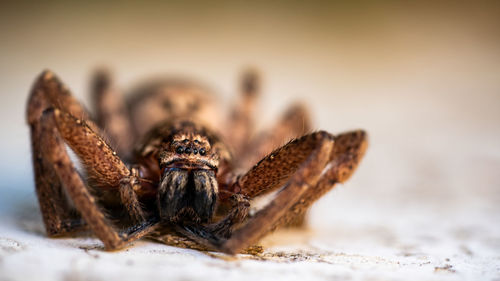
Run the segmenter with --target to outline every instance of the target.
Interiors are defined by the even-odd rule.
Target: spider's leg
[[[223,238],[229,238],[233,230],[241,223],[247,218],[250,210],[250,203],[249,199],[241,194],[235,194],[231,197],[232,203],[232,207],[228,214],[224,218],[217,222],[209,225],[207,227],[213,234]]]
[[[77,172],[66,151],[63,140],[61,136],[65,130],[64,125],[67,125],[58,118],[66,114],[61,114],[60,110],[53,110],[49,109],[45,111],[40,120],[41,128],[41,144],[43,148],[42,155],[51,165],[56,175],[72,200],[76,208],[94,233],[104,244],[107,250],[112,250],[124,247],[126,244],[145,235],[154,230],[158,223],[156,218],[144,222],[134,227],[123,233],[119,233],[105,216],[103,212],[96,203],[95,199],[86,186]],[[114,159],[106,159],[104,156],[102,164],[108,168],[97,168],[110,174],[107,177],[103,175],[110,183],[114,178],[115,174],[120,173],[119,164],[106,162]],[[90,150],[95,149],[95,144],[88,143]],[[91,152],[99,154],[106,153],[105,151],[97,151],[97,149]],[[89,135],[91,132],[88,127],[82,127]],[[92,137],[87,140],[92,142]],[[75,138],[80,137],[76,133]]]
[[[126,207],[131,218],[136,222],[142,221],[145,217],[135,191],[141,188],[139,176],[137,172],[130,171],[117,155],[101,137],[96,133],[83,121],[74,117],[68,113],[56,109],[53,113],[55,122],[58,132],[65,141],[80,159],[87,174],[89,181],[93,183],[93,186],[104,188],[114,188],[119,190],[121,200]]]
[[[43,132],[42,123],[42,113],[48,109],[59,108],[51,113],[58,120],[51,128],[57,130],[57,135],[63,134],[67,142],[81,159],[91,180],[98,186],[110,188],[120,188],[122,201],[134,204],[127,210],[139,210],[139,204],[135,194],[130,194],[130,187],[137,190],[138,175],[131,173],[114,153],[110,147],[95,133],[95,125],[87,119],[87,114],[62,83],[50,72],[44,72],[36,82],[29,99],[27,109],[27,119],[30,126],[32,145],[33,162],[37,195],[48,235],[61,235],[72,231],[85,225],[79,214],[75,214],[74,210],[67,201],[63,189],[63,185],[57,175],[54,163],[49,161],[44,155],[52,148],[43,145],[42,140],[48,138],[43,134],[52,134],[51,130],[46,128]],[[145,217],[139,213],[130,213],[132,218]],[[73,117],[76,115],[80,116],[80,118]],[[68,111],[62,112],[63,109]]]
[[[284,195],[282,193],[295,183],[300,184],[307,184],[307,180],[314,182],[310,177],[314,167],[304,162],[301,169],[309,169],[309,174],[304,175],[301,182],[300,169],[283,190],[279,192],[275,200],[249,220],[248,224],[237,230],[231,238],[225,243],[219,242],[219,249],[231,253],[236,253],[252,243],[247,240],[255,241],[262,235],[281,226],[288,225],[302,219],[304,214],[313,203],[327,192],[333,188],[335,184],[345,182],[354,172],[365,153],[368,143],[365,131],[359,130],[341,134],[335,137],[331,136],[334,140],[334,144],[329,153],[326,167],[320,165],[315,168],[325,167],[315,184],[309,184],[302,193],[293,190]],[[252,170],[257,171],[256,167],[267,161],[275,159],[279,154],[272,157],[273,153],[261,161],[257,166],[244,176],[236,186],[245,194],[252,197],[261,194],[267,190],[255,189],[255,182],[249,179],[254,178]],[[210,239],[207,234],[204,240],[216,245],[221,239]],[[308,159],[313,162],[322,160],[311,154]],[[268,181],[263,184],[263,186],[273,187],[272,181]],[[292,205],[284,206],[288,201],[293,201]],[[284,208],[278,216],[279,208]],[[266,174],[265,172],[256,172],[255,176],[260,173]],[[290,148],[294,151],[300,150],[297,148]],[[251,188],[242,188],[246,185]],[[202,230],[198,231],[203,234]]]
[[[239,155],[247,148],[254,129],[254,113],[257,99],[259,95],[260,87],[260,80],[257,73],[252,70],[247,70],[243,75],[240,86],[240,95],[230,114],[227,124],[226,135],[224,136],[227,142],[232,145],[235,155]]]
[[[312,133],[290,141],[286,144],[274,150],[263,158],[249,170],[245,173],[237,178],[232,183],[220,184],[220,189],[233,194],[240,194],[252,198],[263,195],[283,186],[296,171],[313,155],[324,142],[333,143],[333,136],[326,132],[320,131],[321,132]]]
[[[51,107],[61,109],[80,119],[85,121],[89,127],[90,127],[95,131],[99,131],[98,127],[90,120],[88,112],[79,102],[79,101],[72,96],[68,88],[60,82],[58,78],[50,71],[47,70],[42,72],[36,80],[29,97],[27,107],[27,121],[30,126],[38,122],[44,110]]]
[[[338,183],[342,183],[349,179],[356,169],[364,155],[368,144],[367,134],[363,130],[358,130],[340,134],[334,137],[335,144],[331,152],[329,162],[325,170],[314,188],[309,188],[293,206],[272,226],[272,230],[282,226],[301,226],[304,221],[306,212],[312,204],[330,190]]]
[[[69,203],[63,190],[61,183],[58,179],[52,166],[42,156],[43,147],[40,142],[41,138],[41,128],[40,119],[43,111],[51,107],[61,107],[66,109],[74,114],[86,119],[88,115],[84,108],[70,95],[66,88],[59,83],[51,72],[45,71],[37,80],[30,95],[27,106],[27,120],[30,127],[33,166],[34,170],[36,191],[43,219],[46,229],[47,235],[52,236],[58,236],[77,231],[86,228],[86,224],[80,216]]]
[[[130,121],[127,108],[125,102],[124,97],[117,87],[115,86],[110,73],[103,69],[96,72],[93,78],[92,85],[92,96],[96,113],[96,122],[103,130],[114,145],[119,156],[123,158],[129,158],[135,138]]]
[[[41,127],[39,122],[31,123],[32,155],[33,166],[35,177],[35,183],[37,196],[43,219],[46,229],[47,235],[52,236],[64,235],[85,228],[85,224],[78,213],[74,211],[67,199],[60,181],[58,180],[53,168],[42,155],[43,148],[40,143],[41,137]]]
[[[82,161],[84,166],[92,179],[99,185],[109,187],[118,187],[122,179],[131,173],[128,169],[116,155],[116,154],[99,135],[99,130],[95,124],[88,119],[88,115],[85,110],[53,73],[49,71],[44,71],[37,80],[34,86],[28,101],[27,112],[27,120],[32,132],[32,137],[33,153],[34,157],[40,157],[41,148],[39,144],[41,136],[41,132],[40,121],[43,113],[46,109],[55,108],[56,122],[59,132]]]
[[[274,149],[281,146],[291,139],[301,136],[310,132],[311,128],[311,122],[309,113],[305,106],[299,102],[289,107],[282,115],[278,122],[269,128],[253,137],[250,142],[247,149],[243,150],[238,159],[238,166],[241,167],[248,168]]]
[[[335,184],[345,182],[353,174],[360,162],[365,152],[368,145],[367,135],[363,130],[358,130],[345,133],[335,136],[335,144],[330,156],[330,160],[325,171],[323,173],[315,187],[308,189],[296,203],[274,224],[273,229],[281,226],[288,225],[304,215],[311,205],[318,199],[333,188]]]
[[[272,201],[252,217],[240,228],[235,231],[230,238],[222,243],[213,243],[216,248],[224,252],[234,254],[254,243],[269,231],[280,218],[300,199],[303,194],[316,185],[329,159],[333,146],[333,136],[325,132],[317,132],[302,137],[293,141],[274,151],[264,158],[244,175],[237,180],[229,190],[252,198],[283,186]]]
[[[127,177],[123,178],[120,184],[119,190],[121,202],[126,208],[129,215],[132,220],[137,223],[142,222],[146,220],[146,214],[142,208],[137,195],[135,191],[141,188],[139,181],[138,170],[134,168],[131,169],[132,176]]]

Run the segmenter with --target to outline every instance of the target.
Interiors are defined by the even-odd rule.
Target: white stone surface
[[[10,196],[3,192],[0,232],[0,276],[2,280],[134,280],[138,279],[157,280],[219,280],[228,278],[242,280],[267,279],[306,280],[388,280],[396,279],[413,280],[498,280],[500,273],[500,228],[498,223],[498,206],[475,204],[443,211],[439,207],[425,208],[399,204],[398,208],[390,207],[356,196],[350,196],[344,189],[331,194],[313,210],[311,230],[305,231],[276,233],[265,239],[266,251],[260,256],[240,255],[234,258],[218,254],[213,256],[196,251],[172,247],[149,241],[136,242],[130,248],[117,252],[104,252],[99,241],[91,238],[49,239],[45,236],[33,195],[25,193]]]

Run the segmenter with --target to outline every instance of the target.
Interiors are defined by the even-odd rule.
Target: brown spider
[[[96,109],[95,122],[91,120],[88,113],[53,73],[45,70],[35,82],[27,104],[27,120],[30,127],[36,188],[44,223],[49,236],[61,236],[89,228],[103,243],[107,250],[118,249],[143,236],[154,236],[167,243],[185,245],[235,254],[254,244],[268,232],[282,226],[300,225],[308,208],[337,183],[346,181],[356,168],[367,147],[366,133],[360,129],[335,136],[323,131],[302,135],[310,129],[308,114],[301,105],[292,106],[272,129],[260,134],[254,134],[252,113],[259,90],[259,79],[253,71],[243,75],[240,98],[224,128],[218,134],[215,126],[222,127],[217,120],[214,100],[208,90],[192,82],[173,80],[146,84],[124,101],[105,70],[94,75],[93,96]],[[272,191],[277,191],[273,200],[253,215],[249,214],[250,205],[249,200]],[[83,172],[77,171],[68,154],[66,144],[82,162]],[[293,139],[277,149],[273,149],[287,139]],[[170,239],[169,234],[182,240]]]

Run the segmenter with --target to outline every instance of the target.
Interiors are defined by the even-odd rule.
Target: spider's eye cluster
[[[189,141],[186,139],[181,142],[185,145],[176,146],[175,151],[178,154],[183,154],[183,153],[187,154],[191,154],[191,153],[195,154],[195,155],[199,153],[202,156],[206,155],[206,149],[202,147],[197,146],[201,143],[197,140],[196,140],[193,142],[195,143],[190,145]]]

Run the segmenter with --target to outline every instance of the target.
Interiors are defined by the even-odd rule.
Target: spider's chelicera
[[[253,113],[259,90],[259,80],[255,72],[250,71],[243,76],[241,92],[227,119],[221,119],[217,101],[208,89],[198,84],[180,79],[152,81],[136,88],[126,99],[122,96],[106,70],[96,73],[93,86],[94,115],[88,113],[53,73],[45,70],[36,81],[28,100],[27,120],[30,127],[36,190],[48,236],[62,236],[77,231],[89,229],[103,242],[106,249],[112,250],[124,247],[134,240],[147,236],[166,243],[179,246],[220,251],[235,254],[250,247],[268,232],[282,226],[301,226],[308,207],[336,184],[346,181],[355,170],[367,147],[366,132],[359,130],[333,135],[324,131],[311,132],[307,110],[300,103],[290,107],[274,125],[261,133],[254,130]],[[250,216],[250,200],[273,191],[278,191],[271,202]],[[83,170],[78,172],[68,155],[66,146],[70,147],[82,163]]]

